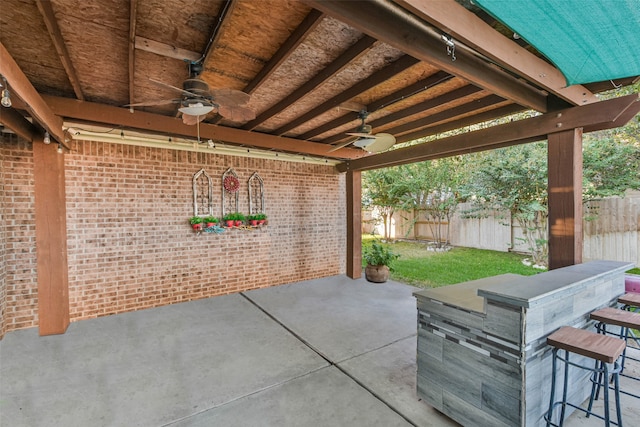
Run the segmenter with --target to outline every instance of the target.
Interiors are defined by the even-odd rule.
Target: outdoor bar
[[[507,274],[439,288],[416,291],[418,313],[417,380],[418,395],[446,415],[464,425],[489,426],[545,426],[544,416],[549,404],[551,370],[551,348],[546,343],[546,337],[564,325],[593,330],[593,321],[589,321],[589,314],[598,309],[615,304],[616,298],[625,292],[624,272],[634,266],[630,263],[609,261],[593,261],[553,270],[529,277]],[[570,402],[581,402],[588,398],[591,389],[588,373],[573,370],[569,380]]]

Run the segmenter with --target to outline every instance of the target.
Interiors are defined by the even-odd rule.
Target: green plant
[[[244,221],[246,218],[244,214],[237,212],[232,212],[234,213],[229,213],[224,215],[223,220],[226,221]]]
[[[208,216],[204,218],[204,222],[207,223],[217,223],[219,222],[217,218],[213,216]]]
[[[190,218],[189,221],[191,225],[200,224],[203,222],[203,218],[199,216],[194,216]]]
[[[364,259],[368,265],[380,265],[391,266],[389,265],[400,256],[391,251],[385,246],[377,242],[373,242],[370,246],[366,247],[363,254]]]
[[[267,215],[263,213],[258,213],[260,214],[255,214],[254,216],[256,220],[265,220],[267,219]]]

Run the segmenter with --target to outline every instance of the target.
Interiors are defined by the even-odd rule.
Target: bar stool
[[[600,334],[615,334],[626,342],[631,339],[638,343],[638,339],[632,334],[631,329],[640,329],[640,313],[639,313],[608,307],[594,312],[590,314],[590,318],[597,321],[596,327]],[[637,361],[640,359],[627,356],[627,348],[633,348],[627,346],[623,352],[622,356],[621,369],[620,375],[640,382],[640,378],[629,375],[623,373],[626,359]],[[618,326],[621,328],[619,334],[606,331],[607,325]],[[636,398],[640,398],[639,396],[623,390],[621,392]],[[598,383],[595,398],[598,398],[600,383]]]
[[[622,427],[622,418],[620,408],[619,385],[619,373],[621,368],[617,361],[626,346],[626,342],[620,339],[581,329],[566,326],[559,329],[547,338],[547,344],[553,347],[552,356],[552,374],[550,404],[545,418],[548,426],[563,427],[566,406],[570,406],[576,409],[604,420],[607,427],[614,424]],[[590,400],[589,408],[585,409],[567,401],[568,388],[569,366],[573,366],[593,372],[591,379],[593,383]],[[617,423],[610,421],[609,406],[609,386],[605,387],[604,398],[604,416],[592,412],[591,408],[595,393],[596,381],[608,378],[610,374],[613,375],[617,416]],[[556,375],[556,366],[558,360],[565,363],[563,388],[561,401],[555,401]],[[596,361],[594,368],[568,361],[570,353],[581,355]],[[555,425],[552,421],[554,408],[558,405],[562,406],[559,423]],[[564,358],[558,354],[559,350],[564,350]],[[609,369],[608,364],[613,364],[613,368]]]
[[[631,308],[637,309],[640,308],[640,293],[628,293],[618,298],[618,303],[622,304],[624,309],[630,311],[636,311]]]

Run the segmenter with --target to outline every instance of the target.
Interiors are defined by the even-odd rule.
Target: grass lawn
[[[444,286],[507,273],[513,273],[527,276],[537,274],[544,271],[522,264],[522,260],[528,256],[513,253],[458,247],[446,252],[436,252],[427,250],[425,242],[401,241],[386,244],[392,252],[401,255],[392,265],[391,279],[411,285],[424,288]],[[363,250],[373,242],[375,238],[370,235],[362,235]],[[640,275],[640,268],[634,268],[626,273]]]
[[[426,244],[418,242],[397,241],[388,245],[391,250],[400,256],[392,265],[391,279],[418,287],[426,288],[431,287],[438,287],[506,273],[512,273],[524,275],[533,275],[543,271],[526,266],[521,262],[526,256],[511,253],[469,248],[455,248],[447,252],[438,252],[428,251]],[[363,235],[363,249],[374,240],[372,236]]]

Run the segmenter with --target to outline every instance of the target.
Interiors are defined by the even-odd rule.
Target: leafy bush
[[[367,264],[372,265],[384,265],[389,266],[393,261],[400,256],[391,251],[385,246],[378,242],[374,242],[368,247],[364,249],[363,257]]]

